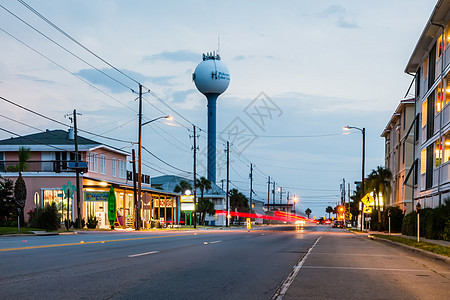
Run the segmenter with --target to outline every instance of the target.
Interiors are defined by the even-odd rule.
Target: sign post
[[[65,199],[66,197],[67,199],[67,214],[66,225],[67,231],[69,230],[70,226],[69,211],[70,213],[70,197],[72,197],[74,193],[75,190],[76,192],[76,186],[73,186],[69,180],[67,183],[67,184],[62,186],[61,190],[63,191]],[[78,217],[80,217],[79,215]]]

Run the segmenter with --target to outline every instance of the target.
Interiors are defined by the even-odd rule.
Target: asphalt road
[[[249,232],[245,230],[217,230],[162,232],[119,232],[91,233],[63,236],[0,237],[0,289],[3,299],[52,299],[56,298],[71,299],[291,299],[309,298],[316,299],[449,299],[449,267],[413,254],[339,229],[333,229],[328,226],[311,226],[296,230],[294,226],[267,227]]]

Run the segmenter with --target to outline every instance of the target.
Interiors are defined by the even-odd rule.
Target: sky
[[[143,127],[143,147],[155,155],[143,151],[143,172],[153,177],[168,174],[191,176],[193,161],[192,123],[199,128],[198,174],[206,177],[206,160],[207,110],[205,97],[197,91],[192,80],[192,74],[205,52],[219,51],[223,62],[230,70],[230,87],[219,97],[217,116],[217,185],[226,178],[225,143],[230,140],[230,184],[249,197],[250,183],[250,164],[254,165],[253,180],[254,198],[266,201],[268,175],[283,191],[282,198],[295,195],[298,199],[296,210],[302,213],[309,207],[312,211],[311,217],[325,217],[325,208],[340,202],[340,184],[345,180],[354,191],[354,181],[361,180],[361,132],[356,129],[345,135],[342,127],[348,125],[366,129],[366,174],[384,163],[384,140],[380,135],[400,101],[405,97],[412,78],[403,71],[437,0],[323,1],[129,1],[108,0],[88,1],[14,1],[0,0],[0,96],[70,126],[70,120],[64,116],[75,109],[83,115],[78,117],[78,127],[83,130],[126,141],[122,142],[95,137],[85,133],[81,135],[130,152],[138,134],[138,82],[144,86],[143,121],[166,115],[173,115],[174,121],[159,120]],[[29,134],[48,129],[68,129],[63,126],[2,101],[0,107],[0,139]],[[73,39],[67,37],[33,13],[33,9]]]

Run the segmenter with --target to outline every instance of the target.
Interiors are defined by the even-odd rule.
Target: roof
[[[174,175],[162,175],[164,176],[152,177],[151,180],[151,186],[158,186],[162,188],[162,190],[169,192],[173,192],[176,186],[182,181],[186,181],[193,186],[193,181],[194,180]],[[212,189],[204,192],[204,196],[208,198],[224,198],[226,193],[220,187],[213,183],[212,184]],[[200,189],[197,188],[197,195],[200,195]]]
[[[409,106],[414,105],[415,100],[413,99],[415,98],[409,98],[411,99],[407,99],[401,100],[399,104],[391,117],[381,135],[381,137],[385,137],[388,133],[390,130],[391,126],[401,114],[401,112],[405,106]]]
[[[69,135],[68,131],[62,130],[47,130],[46,131],[18,137],[8,139],[0,140],[0,145],[4,150],[11,151],[17,151],[17,147],[22,146],[31,147],[33,151],[55,151],[55,148],[62,150],[69,151],[73,150],[74,144],[74,139],[69,139]],[[125,155],[129,154],[121,150],[78,135],[77,140],[79,150],[91,151],[100,148],[106,148],[112,151],[118,152]]]
[[[50,145],[74,145],[74,139],[69,139],[69,135],[67,131],[61,130],[47,130],[44,132],[42,132],[19,137],[2,140],[0,140],[0,145],[41,145],[45,144]],[[77,138],[78,145],[101,145],[101,143],[82,137],[78,135]]]
[[[422,62],[424,57],[429,51],[431,45],[437,36],[441,29],[441,27],[436,25],[437,24],[446,25],[446,21],[449,17],[450,7],[450,0],[439,0],[434,9],[413,51],[405,69],[405,73],[416,73],[420,66]]]

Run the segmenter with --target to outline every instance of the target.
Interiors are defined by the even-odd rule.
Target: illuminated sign
[[[182,202],[180,207],[181,211],[194,211],[194,205],[193,201],[192,203],[187,202],[189,203],[184,202],[184,203]]]
[[[375,202],[373,197],[369,194],[371,193],[367,193],[361,200],[364,204],[366,206],[373,206]]]
[[[90,192],[86,191],[84,193],[84,201],[87,202],[106,202],[108,201],[109,191]]]
[[[194,195],[182,195],[180,198],[180,202],[193,203],[194,201]]]

